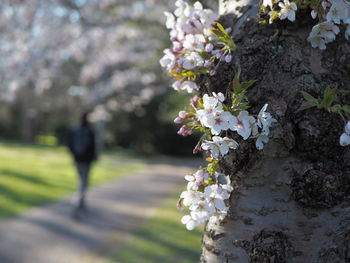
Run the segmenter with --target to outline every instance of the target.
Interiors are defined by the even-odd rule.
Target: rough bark
[[[202,94],[211,91],[230,93],[230,82],[234,75],[236,66],[239,62],[242,68],[242,77],[244,81],[254,79],[258,82],[249,90],[250,112],[256,114],[265,103],[269,104],[268,110],[278,121],[272,128],[270,141],[262,151],[255,150],[254,141],[242,141],[237,137],[240,143],[239,149],[231,152],[221,161],[221,165],[230,178],[235,189],[230,199],[230,208],[228,217],[219,225],[207,224],[204,235],[200,262],[217,263],[227,262],[242,263],[254,262],[259,263],[350,263],[350,163],[350,147],[339,147],[339,137],[343,130],[344,123],[339,116],[323,110],[313,109],[298,111],[303,101],[300,91],[304,90],[315,96],[321,96],[326,87],[337,84],[339,89],[350,90],[350,43],[341,35],[323,51],[313,49],[306,39],[313,22],[309,20],[309,14],[298,14],[297,23],[280,22],[273,25],[261,25],[250,15],[251,19],[245,18],[238,32],[237,23],[242,23],[237,13],[222,16],[222,23],[226,26],[236,27],[234,39],[239,46],[231,65],[223,64],[215,76],[201,78]],[[342,103],[350,105],[350,96],[342,96]],[[251,7],[241,7],[241,13],[251,12]],[[237,11],[236,6],[229,11]]]

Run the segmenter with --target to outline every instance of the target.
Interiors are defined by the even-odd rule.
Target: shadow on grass
[[[200,240],[202,233],[200,230],[195,230],[190,232],[185,229],[184,225],[181,224],[177,215],[170,211],[164,211],[165,215],[151,219],[146,225],[134,234],[131,244],[124,246],[117,250],[115,254],[111,257],[110,262],[118,263],[122,263],[126,262],[131,263],[152,263],[156,262],[177,263],[193,263],[198,262],[200,255]]]
[[[41,189],[46,188],[57,188],[57,185],[53,183],[49,183],[47,180],[37,177],[30,172],[26,173],[15,172],[10,170],[4,169],[0,169],[0,177],[3,181],[7,178],[13,180],[9,185],[0,182],[0,218],[8,217],[14,215],[23,207],[27,207],[44,204],[54,200],[55,198],[50,195],[50,191],[40,191]],[[65,191],[71,188],[60,186],[59,188]]]
[[[45,186],[51,186],[54,185],[47,182],[47,181],[40,178],[36,177],[30,173],[24,173],[14,172],[10,170],[6,169],[0,169],[0,176],[3,177],[8,177],[15,178],[26,181],[31,183],[38,184]]]

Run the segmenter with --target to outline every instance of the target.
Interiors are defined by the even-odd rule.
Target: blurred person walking
[[[76,166],[78,173],[79,183],[79,187],[76,196],[75,204],[75,208],[74,212],[78,212],[86,207],[85,200],[86,193],[88,186],[90,169],[93,161],[97,160],[96,146],[95,139],[95,135],[89,123],[88,118],[88,112],[85,112],[82,116],[80,125],[71,129],[68,139],[68,147],[74,158]]]

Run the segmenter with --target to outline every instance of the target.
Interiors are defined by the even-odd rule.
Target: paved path
[[[159,205],[167,198],[175,194],[184,183],[183,175],[192,170],[199,163],[175,161],[170,164],[154,163],[149,165],[145,171],[133,174],[103,186],[92,189],[88,196],[89,211],[82,213],[79,218],[74,220],[71,216],[71,207],[67,198],[53,204],[33,209],[21,216],[0,222],[0,263],[68,263],[99,262],[99,256],[110,252],[127,239],[131,232],[138,228],[145,220],[151,216]]]

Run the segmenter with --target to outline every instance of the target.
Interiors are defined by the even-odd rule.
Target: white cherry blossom
[[[250,114],[246,111],[241,111],[238,116],[234,118],[232,122],[230,124],[230,129],[237,132],[238,134],[242,136],[244,140],[248,139],[252,132],[252,128],[256,125],[256,121],[254,117],[249,115]]]
[[[233,188],[228,182],[227,184],[223,184],[221,185],[222,189],[224,189],[226,191],[226,195],[223,194],[224,199],[228,199],[229,197],[229,192],[230,194],[233,190]]]
[[[343,19],[343,22],[346,24],[350,24],[350,2],[345,2],[344,0],[345,5],[346,3],[347,15],[348,13],[347,18]]]
[[[263,1],[262,5],[266,7],[271,7],[272,9],[273,5],[273,0],[263,0]]]
[[[193,175],[186,175],[185,178],[188,182],[187,187],[187,189],[196,191],[197,189],[198,191],[198,187],[201,183],[201,181],[198,182],[196,177]]]
[[[186,225],[187,230],[192,230],[196,227],[200,225],[201,223],[194,219],[193,220],[192,214],[195,214],[192,212],[191,211],[190,215],[186,215],[182,217],[181,222]]]
[[[198,87],[196,83],[192,81],[185,81],[183,82],[182,82],[179,88],[179,90],[183,90],[188,92],[189,93],[193,93],[193,91],[198,90]]]
[[[345,126],[345,128],[344,128],[346,133],[350,135],[350,122],[349,120]]]
[[[189,208],[191,211],[191,215],[193,219],[197,221],[197,223],[201,224],[209,220],[210,216],[214,213],[215,213],[215,208],[209,204],[210,203],[206,201],[208,200],[204,200],[191,205]]]
[[[229,129],[232,123],[236,121],[236,117],[233,116],[230,112],[224,111],[220,111],[206,119],[206,127],[210,128],[213,135],[219,135],[221,131],[225,131]]]
[[[266,144],[269,140],[268,136],[263,134],[260,134],[257,138],[256,143],[256,147],[258,150],[262,150],[264,148],[264,144]]]
[[[220,102],[224,102],[225,101],[225,97],[223,93],[219,92],[219,93],[212,92],[213,97],[215,98]]]
[[[326,49],[326,44],[335,40],[337,34],[340,32],[339,27],[337,27],[334,23],[330,21],[326,21],[318,24],[313,27],[311,31],[307,40],[311,43],[312,47],[321,49],[322,50]]]
[[[348,8],[348,4],[342,0],[333,3],[329,11],[328,12],[326,17],[328,21],[332,21],[337,24],[341,24],[341,20],[345,20],[349,18]]]
[[[350,37],[350,24],[349,24],[346,29],[345,33],[345,37],[348,41]]]
[[[185,56],[184,60],[183,65],[184,68],[190,70],[194,68],[199,66],[203,66],[204,62],[203,58],[196,52],[191,52],[189,55]]]
[[[174,14],[178,17],[182,16],[186,7],[187,4],[182,0],[178,0],[175,2],[175,6],[177,7],[175,11],[174,10]]]
[[[209,96],[208,94],[204,94],[203,99],[203,105],[205,110],[210,113],[213,109],[217,107],[219,102],[217,98],[215,97]],[[220,105],[220,109],[221,111],[221,107]]]
[[[343,133],[340,137],[340,145],[342,146],[346,146],[350,145],[350,135],[346,134],[348,133]]]
[[[201,34],[197,34],[193,35],[191,34],[186,36],[184,41],[183,43],[183,47],[189,50],[194,51],[201,52],[204,50],[206,41],[203,35]]]
[[[175,81],[172,85],[172,88],[177,91],[179,91],[181,86],[183,82],[178,80],[179,81]]]
[[[160,59],[160,63],[162,67],[166,68],[169,73],[174,67],[176,63],[176,58],[175,56],[170,49],[166,49],[163,51],[165,55]]]
[[[175,16],[172,13],[168,12],[164,12],[164,16],[165,15],[167,20],[166,21],[166,28],[170,29],[174,29],[174,28],[176,24]]]
[[[268,106],[268,104],[265,104],[260,111],[258,115],[257,122],[257,126],[262,129],[262,134],[267,135],[269,135],[270,129],[270,127],[272,123],[276,122],[276,121],[269,112],[266,112],[266,110]]]
[[[279,7],[281,8],[279,15],[280,15],[280,19],[283,20],[287,18],[288,18],[289,21],[294,22],[295,20],[295,13],[297,9],[297,5],[293,2],[291,2],[288,0],[284,0],[282,4],[282,2],[279,3]]]
[[[202,183],[204,180],[208,180],[209,176],[209,174],[203,170],[201,169],[197,171],[192,175],[186,175],[185,178],[189,182],[187,186],[188,189],[198,190],[198,188]]]
[[[214,92],[215,96],[210,96],[206,93],[203,97],[203,105],[204,109],[201,109],[196,111],[196,115],[198,119],[204,127],[211,128],[215,122],[215,118],[220,118],[220,117],[223,112],[222,107],[222,103],[219,101],[223,98],[221,94],[215,94]]]
[[[203,24],[207,29],[211,28],[211,25],[219,18],[218,14],[209,9],[206,9],[199,13],[200,19]]]
[[[349,120],[346,124],[344,129],[345,131],[340,137],[340,145],[342,146],[346,146],[350,145],[350,122]]]
[[[325,50],[326,48],[326,43],[327,43],[325,39],[322,36],[318,35],[312,36],[310,35],[307,40],[310,42],[313,48],[319,48],[321,50]]]
[[[220,151],[220,147],[213,141],[203,140],[205,141],[201,144],[201,148],[206,151],[210,151],[210,154],[212,158],[217,159],[221,155]]]
[[[209,150],[211,153],[212,158],[217,159],[218,159],[218,157],[226,155],[229,151],[229,149],[237,149],[238,145],[238,143],[234,140],[227,137],[222,138],[222,137],[217,136],[213,136],[212,141],[205,140],[202,144],[201,146],[203,150]]]
[[[180,198],[183,198],[183,204],[186,206],[190,206],[195,203],[199,201],[200,199],[200,192],[193,190],[190,189],[186,191],[181,192]]]
[[[204,195],[209,204],[209,206],[216,210],[221,210],[225,209],[226,205],[225,206],[223,195],[222,197],[219,189],[218,191],[218,185],[214,184],[205,188],[204,193]]]

